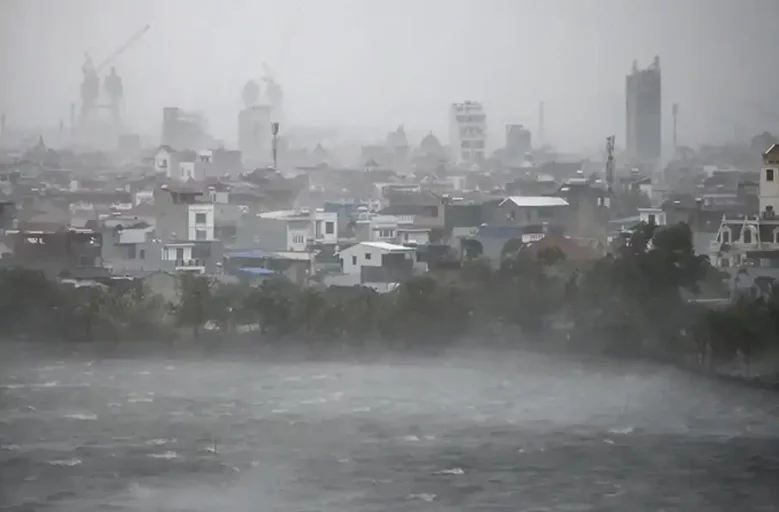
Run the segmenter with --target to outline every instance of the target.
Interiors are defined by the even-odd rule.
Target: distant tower
[[[677,137],[677,125],[679,109],[679,105],[675,102],[672,107],[673,127],[672,137],[674,152],[678,146]]]
[[[260,95],[260,87],[255,81],[251,80],[244,85],[242,92],[242,99],[246,108],[256,106]]]
[[[117,127],[121,126],[121,120],[120,107],[123,96],[123,86],[121,78],[117,74],[116,69],[112,66],[110,74],[104,79],[104,89],[109,98],[109,105],[111,112],[113,122],[116,128]]]
[[[0,116],[0,135],[4,135],[6,130],[6,114],[3,112]]]
[[[655,57],[651,66],[646,69],[639,69],[634,61],[633,72],[626,77],[626,147],[631,158],[636,161],[658,161],[662,155],[662,83],[659,57]]]
[[[545,137],[544,109],[544,102],[542,101],[539,105],[539,121],[538,132],[539,146],[543,146],[546,142]]]

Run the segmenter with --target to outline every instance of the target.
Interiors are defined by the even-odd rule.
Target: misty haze
[[[770,57],[779,40],[777,0],[318,0],[0,0],[0,506],[1,511],[510,511],[779,511],[779,70]]]

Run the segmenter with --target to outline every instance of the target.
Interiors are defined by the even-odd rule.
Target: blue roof
[[[274,271],[265,268],[257,267],[246,267],[239,269],[242,273],[243,272],[254,275],[269,275],[274,273]]]
[[[258,249],[255,250],[246,250],[242,251],[230,252],[225,253],[225,256],[229,258],[237,258],[258,259],[263,258],[267,259],[272,258],[278,258],[274,253]]]

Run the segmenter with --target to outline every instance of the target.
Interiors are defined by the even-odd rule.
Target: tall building
[[[243,156],[244,161],[254,164],[268,164],[272,161],[271,148],[271,107],[264,105],[255,105],[244,108],[239,114],[238,121],[238,146]]]
[[[531,132],[522,125],[520,124],[510,124],[506,126],[506,137],[505,148],[506,156],[510,158],[515,158],[523,156],[532,149],[531,142]]]
[[[163,110],[163,123],[161,144],[172,147],[177,150],[196,149],[200,149],[206,147],[210,142],[207,132],[206,121],[203,115],[199,113],[186,111],[177,107],[165,107]]]
[[[480,102],[467,101],[463,103],[453,103],[450,107],[450,133],[449,140],[451,157],[457,163],[478,163],[485,159],[487,133],[486,116],[483,106]]]
[[[634,61],[632,73],[626,77],[626,118],[627,124],[626,141],[628,153],[633,159],[643,161],[660,160],[662,153],[662,84],[659,57],[655,57],[652,65],[645,69],[640,70]]]

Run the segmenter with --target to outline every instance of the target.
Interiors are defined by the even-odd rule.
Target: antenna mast
[[[614,158],[615,140],[615,136],[613,135],[606,138],[607,143],[606,146],[607,153],[606,170],[606,178],[608,189],[609,194],[613,193],[614,170]]]

